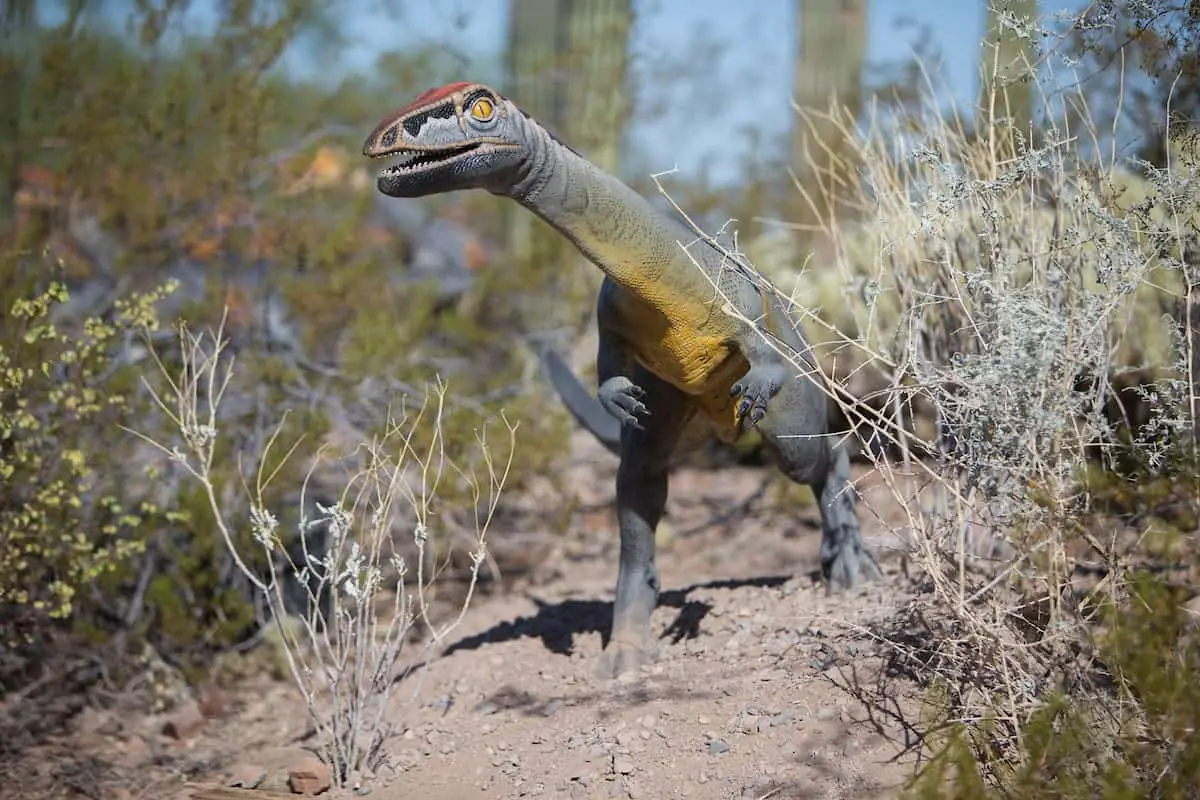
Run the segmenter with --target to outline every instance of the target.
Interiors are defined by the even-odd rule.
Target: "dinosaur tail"
[[[598,400],[583,384],[559,354],[552,349],[546,348],[540,354],[541,360],[553,386],[566,407],[581,425],[612,453],[619,454],[620,436],[620,422],[605,410]]]

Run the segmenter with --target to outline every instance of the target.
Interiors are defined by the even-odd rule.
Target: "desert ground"
[[[836,798],[897,796],[915,763],[914,736],[905,722],[920,712],[920,690],[894,677],[880,684],[887,667],[871,628],[894,615],[918,588],[906,575],[895,538],[896,511],[865,465],[855,465],[864,533],[884,572],[883,579],[855,593],[828,596],[817,575],[817,510],[763,466],[676,469],[658,557],[664,591],[653,621],[661,635],[661,657],[639,673],[602,681],[593,672],[610,614],[618,547],[613,509],[614,458],[579,432],[567,481],[576,507],[569,531],[528,533],[529,569],[476,598],[467,615],[425,667],[408,675],[395,692],[393,718],[402,732],[388,744],[389,765],[356,789],[327,789],[310,749],[313,734],[302,700],[285,677],[262,672],[197,688],[160,689],[172,681],[169,668],[109,692],[91,690],[68,702],[43,685],[7,702],[10,719],[36,711],[40,695],[71,703],[62,725],[11,742],[1,773],[4,797],[174,798],[266,798],[291,795],[292,774],[310,770],[324,796],[458,800],[478,798]]]

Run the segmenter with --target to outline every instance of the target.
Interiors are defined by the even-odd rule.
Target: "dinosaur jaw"
[[[517,148],[491,142],[473,142],[436,149],[401,149],[374,157],[394,159],[391,164],[380,171],[377,181],[379,192],[394,197],[414,197],[482,185],[490,174],[507,163]]]

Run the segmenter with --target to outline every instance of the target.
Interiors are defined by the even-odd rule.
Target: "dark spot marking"
[[[446,104],[434,107],[418,113],[404,120],[403,124],[406,132],[413,137],[418,136],[421,129],[429,119],[440,119],[453,118],[456,110],[451,102]]]
[[[390,147],[395,144],[398,136],[398,129],[394,126],[385,131],[380,140],[380,144],[384,147]]]

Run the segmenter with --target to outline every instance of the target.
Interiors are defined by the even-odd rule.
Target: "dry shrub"
[[[319,753],[330,766],[337,786],[357,786],[386,763],[385,744],[403,723],[392,702],[397,684],[413,670],[422,671],[430,655],[461,622],[470,603],[486,553],[486,536],[511,466],[515,427],[507,425],[508,455],[499,461],[483,427],[477,434],[478,457],[469,464],[449,458],[443,432],[447,387],[439,382],[428,389],[419,407],[390,415],[381,435],[342,454],[323,447],[314,459],[304,486],[317,470],[340,473],[342,490],[336,502],[309,517],[302,487],[299,530],[293,536],[280,530],[281,510],[269,508],[267,487],[278,477],[294,447],[281,454],[278,430],[252,464],[238,463],[250,504],[247,520],[229,516],[230,500],[213,477],[222,429],[221,402],[234,377],[232,357],[226,354],[223,334],[197,335],[180,325],[181,366],[173,371],[155,356],[160,375],[145,384],[178,440],[166,443],[134,431],[199,486],[215,524],[237,569],[259,594],[271,616],[291,675],[301,694],[318,736]],[[455,496],[466,496],[475,522],[466,595],[453,614],[438,614],[430,597],[446,566],[450,548],[444,496],[453,485]],[[296,584],[303,594],[299,613],[290,614]]]
[[[905,513],[905,525],[893,532],[908,543],[910,561],[918,568],[927,589],[880,635],[892,645],[892,665],[940,691],[941,720],[965,724],[982,772],[1000,783],[1008,773],[993,762],[1030,754],[1032,723],[1051,694],[1062,691],[1108,699],[1112,664],[1101,656],[1100,608],[1120,607],[1129,599],[1124,579],[1139,553],[1126,537],[1097,535],[1085,473],[1093,462],[1110,471],[1122,459],[1163,468],[1173,455],[1194,458],[1192,307],[1199,264],[1193,259],[1199,186],[1194,161],[1159,170],[1144,164],[1146,200],[1122,207],[1117,189],[1127,174],[1105,151],[1095,129],[1051,125],[1031,147],[1000,125],[971,134],[955,121],[930,113],[916,125],[872,126],[852,137],[861,167],[856,222],[844,227],[832,219],[827,229],[843,279],[860,274],[865,250],[875,269],[851,284],[862,296],[855,324],[828,338],[824,362],[878,370],[887,383],[884,417],[839,394],[844,412],[875,437],[896,444],[902,458],[876,458],[875,469]],[[1138,371],[1149,417],[1124,422],[1110,412],[1120,406],[1116,385],[1130,369]],[[933,428],[912,425],[914,409],[929,411]]]
[[[1116,632],[1129,630],[1130,574],[1136,567],[1168,572],[1176,565],[1139,547],[1145,537],[1099,533],[1085,476],[1096,465],[1114,475],[1117,463],[1133,461],[1156,471],[1195,457],[1196,358],[1197,212],[1200,190],[1194,133],[1173,131],[1178,159],[1167,168],[1119,163],[1085,115],[1064,114],[1047,99],[1049,119],[1083,119],[1076,127],[1053,123],[1030,145],[1001,119],[973,133],[959,118],[930,111],[916,118],[877,113],[861,128],[838,109],[830,115],[851,147],[854,180],[826,181],[840,196],[813,205],[843,209],[823,222],[832,262],[811,277],[819,289],[806,288],[807,269],[790,298],[826,370],[829,392],[861,438],[890,445],[872,452],[874,471],[905,515],[891,533],[906,545],[905,560],[917,574],[918,593],[905,611],[874,632],[890,655],[891,667],[929,687],[937,712],[924,729],[965,729],[969,767],[998,785],[1014,779],[1013,763],[1037,765],[1038,747],[1061,720],[1045,704],[1056,692],[1096,701],[1074,723],[1124,737],[1134,716],[1145,731],[1151,704],[1131,690]],[[1137,369],[1147,417],[1121,421],[1115,385],[1130,369]],[[832,279],[843,283],[837,311],[809,304]],[[850,394],[845,387],[866,369],[877,375],[875,395]],[[1134,169],[1141,171],[1141,200],[1120,199]],[[1176,647],[1178,630],[1144,644],[1145,648]],[[1078,110],[1087,106],[1078,95],[1057,98]],[[945,738],[930,735],[927,747],[943,747]],[[1141,759],[1137,769],[1166,760]]]

